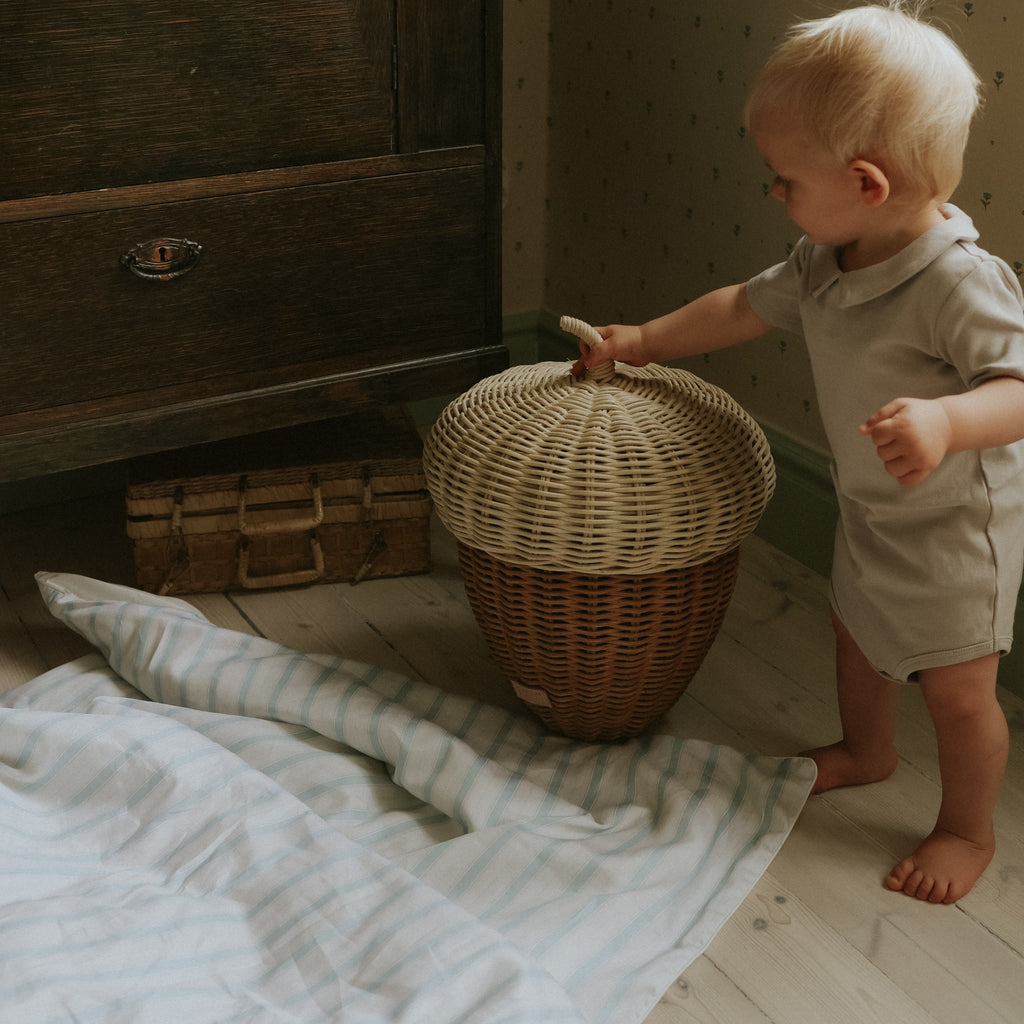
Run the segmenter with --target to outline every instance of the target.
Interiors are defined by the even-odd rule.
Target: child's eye
[[[790,180],[786,179],[779,175],[775,175],[774,184],[779,187],[788,188],[790,184]]]

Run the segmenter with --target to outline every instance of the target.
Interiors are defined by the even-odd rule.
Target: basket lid
[[[548,570],[596,574],[647,574],[699,564],[736,547],[755,527],[775,488],[775,470],[768,442],[758,425],[726,392],[687,371],[653,364],[640,368],[608,361],[575,378],[565,363],[548,362],[514,367],[477,383],[443,410],[430,432],[424,448],[425,476],[440,519],[458,540],[507,562]],[[599,334],[581,321],[563,317],[562,327],[593,344],[602,343]]]

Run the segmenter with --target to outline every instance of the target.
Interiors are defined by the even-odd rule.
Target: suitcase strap
[[[238,582],[245,589],[256,589],[295,585],[315,582],[325,575],[325,565],[321,546],[315,531],[309,531],[309,538],[313,562],[313,568],[284,573],[255,576],[250,575],[248,570],[251,539],[244,535],[239,539]]]
[[[316,528],[322,523],[324,514],[321,490],[317,474],[312,473],[309,480],[313,506],[311,515],[270,522],[248,522],[246,515],[246,494],[247,482],[244,476],[239,479],[238,522],[240,534],[238,565],[238,582],[245,589],[258,589],[311,583],[323,578],[325,571],[324,559]],[[311,568],[291,572],[256,576],[249,574],[249,557],[252,537],[270,533],[278,534],[308,532],[313,564]]]
[[[314,471],[309,479],[313,505],[312,515],[285,520],[277,520],[265,522],[248,522],[246,516],[246,500],[247,480],[245,476],[240,477],[238,488],[238,524],[241,534],[250,537],[270,533],[278,534],[310,531],[315,529],[323,522],[324,512],[321,490],[318,476]]]

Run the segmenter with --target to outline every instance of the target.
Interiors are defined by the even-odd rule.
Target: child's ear
[[[868,206],[873,207],[881,206],[889,197],[891,189],[888,177],[878,165],[864,159],[854,159],[849,166],[850,171],[855,175],[859,182],[861,200]]]

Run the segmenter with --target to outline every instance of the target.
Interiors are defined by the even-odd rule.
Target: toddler
[[[932,903],[952,903],[969,891],[994,855],[993,813],[1008,754],[1008,727],[996,698],[997,661],[1010,648],[1014,607],[1024,558],[1024,320],[1020,285],[1007,265],[978,247],[971,219],[947,201],[959,181],[969,127],[979,101],[979,81],[949,37],[918,19],[905,3],[894,0],[799,24],[772,56],[753,85],[744,116],[757,147],[775,177],[771,191],[804,234],[789,259],[745,283],[720,289],[645,325],[598,327],[605,344],[592,351],[583,345],[578,368],[611,358],[637,365],[715,350],[782,328],[805,336],[832,455],[840,512],[830,589],[842,740],[807,752],[819,767],[815,791],[883,780],[898,766],[894,735],[898,682],[919,684],[937,734],[942,796],[935,828],[885,879],[889,888]]]

